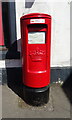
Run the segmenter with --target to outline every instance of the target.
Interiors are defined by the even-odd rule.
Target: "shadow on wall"
[[[8,87],[14,91],[17,95],[23,99],[23,90],[22,77],[22,68],[17,66],[17,67],[12,66],[14,67],[8,67],[7,62],[4,64],[6,64],[6,68],[7,82]],[[12,44],[8,50],[7,55],[6,53],[6,58],[9,59],[15,59],[13,60],[18,59],[20,58],[20,51],[19,53],[16,49],[16,45],[18,44],[20,50],[21,48],[21,41],[19,40],[17,41],[16,41]]]
[[[71,85],[72,81],[71,83],[72,77],[72,71],[71,69],[70,73],[69,77],[68,77],[62,86],[62,88],[69,100],[72,105],[72,85],[71,87],[72,83]]]
[[[34,3],[35,0],[30,1],[30,2],[26,0],[25,1],[25,8],[31,8]]]
[[[11,44],[6,55],[6,59],[20,59],[20,53],[21,52],[17,51],[17,44],[21,43],[19,41],[19,39],[17,42],[17,40],[12,44]],[[18,46],[20,46],[19,44]]]

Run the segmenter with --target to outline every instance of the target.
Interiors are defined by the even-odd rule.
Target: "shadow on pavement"
[[[6,69],[7,73],[7,83],[8,87],[14,91],[17,95],[23,99],[23,90],[22,77],[22,69],[20,68],[8,68]]]
[[[69,100],[72,105],[72,86],[71,85],[72,81],[71,83],[72,77],[72,71],[70,71],[70,75],[69,76],[66,80],[62,86],[62,88]]]

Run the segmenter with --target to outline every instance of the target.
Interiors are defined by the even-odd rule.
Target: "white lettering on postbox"
[[[45,23],[45,19],[30,19],[30,23]]]

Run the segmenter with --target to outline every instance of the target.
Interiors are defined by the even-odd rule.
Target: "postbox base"
[[[41,106],[47,103],[49,99],[49,87],[48,86],[41,88],[32,88],[25,86],[24,87],[24,91],[23,89],[24,93],[24,100],[27,104],[35,106]]]

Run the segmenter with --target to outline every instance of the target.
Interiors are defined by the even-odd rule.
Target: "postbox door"
[[[47,62],[46,55],[47,57],[46,44],[46,36],[47,26],[45,25],[40,26],[42,25],[38,26],[40,25],[32,25],[32,28],[31,26],[29,27],[28,28],[28,71],[32,72],[36,72],[45,71],[47,70]]]

